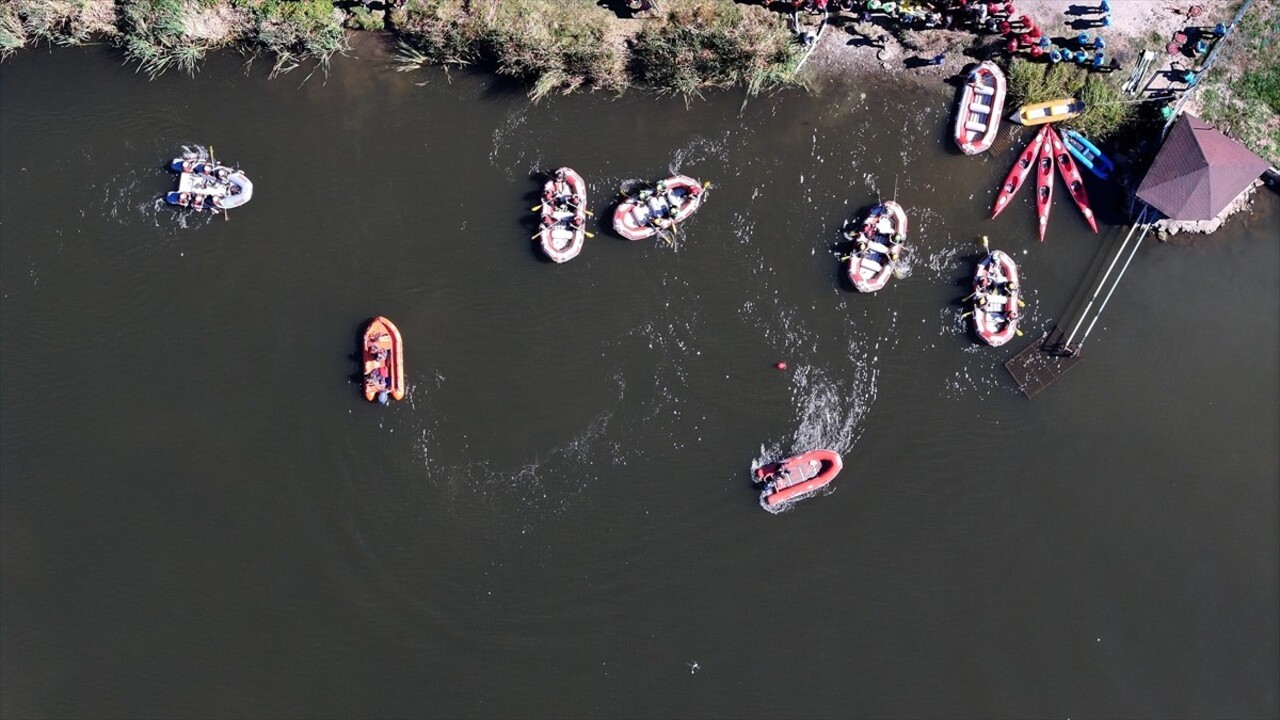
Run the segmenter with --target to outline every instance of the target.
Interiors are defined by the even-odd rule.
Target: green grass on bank
[[[1280,13],[1275,0],[1257,0],[1228,38],[1229,43],[1201,83],[1199,100],[1201,117],[1274,164],[1280,165]]]

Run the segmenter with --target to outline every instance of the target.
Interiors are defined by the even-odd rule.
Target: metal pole
[[[1129,264],[1136,255],[1142,241],[1150,228],[1150,225],[1144,227],[1142,234],[1139,237],[1130,255],[1099,309],[1093,320],[1090,324],[1077,347],[1077,352],[1083,344],[1097,320],[1101,315],[1112,294],[1118,285]]]
[[[1067,339],[1062,345],[1067,348],[1084,320],[1088,315],[1093,303],[1105,284],[1107,279],[1119,258],[1123,254],[1125,247],[1144,219],[1148,208],[1145,204],[1138,218],[1138,224],[1132,226],[1115,257],[1100,281],[1081,316]]]

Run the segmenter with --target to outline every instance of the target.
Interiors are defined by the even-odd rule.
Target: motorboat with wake
[[[808,496],[829,484],[842,469],[842,457],[832,450],[816,449],[780,461],[764,465],[754,470],[754,483],[762,484],[761,499],[766,507],[776,507]]]
[[[402,400],[405,394],[405,389],[402,339],[398,328],[386,317],[378,317],[370,321],[363,335],[362,349],[364,394],[367,400],[387,404],[389,399]]]
[[[997,347],[1007,343],[1018,331],[1017,327],[1022,303],[1017,264],[1007,254],[999,250],[993,250],[977,266],[973,281],[973,314],[976,332],[983,341],[992,346]]]
[[[1037,163],[1041,147],[1046,139],[1046,127],[1041,129],[1020,154],[1001,187],[994,204],[992,218],[997,217],[1007,206],[1012,197],[1022,185],[1025,180]]]
[[[1097,232],[1097,225],[1084,187],[1082,175],[1058,134],[1050,126],[1049,135],[1058,169],[1067,185],[1072,198],[1086,219],[1093,231]]]
[[[875,292],[885,287],[905,241],[908,229],[908,220],[902,207],[894,201],[886,201],[873,207],[869,212],[859,231],[846,230],[845,235],[856,242],[849,257],[848,277],[856,289],[862,292]]]
[[[984,61],[970,72],[963,87],[955,121],[954,136],[956,143],[965,154],[972,155],[986,151],[991,147],[997,133],[1002,116],[1006,87],[1006,79],[1001,69],[992,62]]]
[[[710,182],[704,185],[692,178],[678,174],[657,182],[653,188],[643,187],[628,195],[618,204],[614,214],[614,230],[625,239],[634,241],[649,238],[664,230],[671,229],[691,216],[699,207],[704,197],[704,191],[710,187]]]
[[[540,243],[543,253],[556,263],[563,263],[576,257],[583,247],[586,235],[586,189],[584,179],[571,168],[561,167],[552,173],[545,182],[541,206]]]
[[[183,155],[170,161],[170,169],[179,173],[178,189],[166,194],[165,200],[168,204],[195,210],[227,210],[243,206],[252,198],[253,184],[241,170],[218,164],[209,153],[199,150],[193,151],[184,147]]]

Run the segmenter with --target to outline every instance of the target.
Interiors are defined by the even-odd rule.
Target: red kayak
[[[993,219],[1001,213],[1013,196],[1021,186],[1035,164],[1038,155],[1045,138],[1044,128],[1042,128],[1022,152],[1017,161],[1010,171],[996,199],[993,210]]]
[[[623,199],[615,210],[614,229],[626,240],[638,240],[648,238],[685,220],[698,208],[703,198],[704,186],[694,179],[683,175],[675,175],[657,183],[653,189],[645,188]]]
[[[1050,126],[1046,126],[1049,130],[1051,140],[1058,167],[1073,199],[1085,217],[1094,232],[1098,231],[1094,216],[1083,183],[1082,176],[1077,166],[1059,135]]]
[[[1045,234],[1052,201],[1054,170],[1053,150],[1051,142],[1046,142],[1042,145],[1036,173],[1037,187],[1037,195],[1036,199],[1039,222],[1039,238],[1042,243],[1045,238]],[[1044,132],[1050,127],[1046,125]]]
[[[585,237],[586,201],[584,179],[571,168],[561,167],[550,175],[544,185],[544,192],[540,209],[541,213],[540,235],[542,252],[556,263],[563,263],[577,256],[582,249]]]
[[[832,450],[817,449],[776,462],[768,464],[756,469],[754,482],[764,484],[761,497],[768,507],[773,507],[808,495],[827,485],[842,470],[842,457]]]
[[[976,332],[983,341],[992,346],[1002,346],[1016,334],[1019,316],[1020,286],[1017,266],[1008,255],[999,250],[994,250],[976,268],[973,282],[974,296],[973,314]]]

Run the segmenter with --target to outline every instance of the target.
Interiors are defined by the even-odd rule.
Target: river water
[[[25,51],[0,66],[0,327],[1,709],[4,717],[1275,717],[1280,710],[1280,322],[1280,200],[1269,190],[1217,235],[1188,244],[1144,244],[1086,344],[1085,361],[1032,401],[1020,394],[1002,363],[1077,306],[1126,231],[1116,191],[1090,181],[1104,231],[1092,235],[1061,186],[1045,244],[1037,243],[1030,191],[996,221],[987,220],[992,193],[1029,130],[1004,131],[992,153],[965,158],[946,140],[955,91],[838,83],[751,99],[720,92],[690,103],[645,95],[556,97],[531,106],[520,87],[484,74],[388,71],[376,47],[365,47],[324,74],[272,78],[232,54],[211,58],[195,80],[173,72],[151,82],[102,48]],[[840,281],[838,228],[881,197],[902,202],[912,220],[909,275],[874,296],[855,293]],[[676,170],[713,183],[707,202],[670,247],[618,239],[606,222],[619,186]],[[984,233],[1022,264],[1027,335],[998,350],[976,344],[958,306]],[[226,218],[179,216],[156,201],[175,181],[165,162],[195,142],[247,170],[256,196]],[[541,171],[564,163],[587,177],[596,224],[581,256],[562,266],[543,261],[531,239]],[[827,492],[778,515],[763,512],[748,477],[751,464],[815,446],[842,451],[846,467]],[[408,399],[385,408],[365,402],[352,378],[360,326],[375,314],[393,318],[406,340]]]

